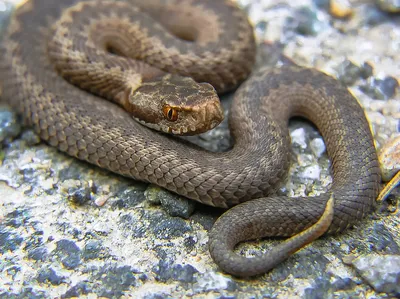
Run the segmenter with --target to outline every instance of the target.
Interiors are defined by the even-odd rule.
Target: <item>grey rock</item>
[[[301,178],[311,179],[316,180],[320,178],[321,168],[317,165],[313,165],[305,168],[304,169],[300,175]]]
[[[340,81],[346,85],[350,86],[354,84],[361,76],[362,71],[360,67],[356,65],[351,61],[346,59],[346,60],[341,63],[337,68],[337,76]]]
[[[27,210],[23,209],[19,209],[21,210],[16,210],[12,212],[7,214],[5,218],[5,225],[10,227],[17,228],[18,228],[24,225],[28,217],[24,214],[28,214]]]
[[[91,290],[87,284],[88,283],[82,282],[78,282],[78,283],[67,290],[61,297],[64,298],[69,298],[80,297],[81,295],[85,295],[89,293]]]
[[[0,293],[0,298],[3,299],[26,299],[24,298],[33,299],[41,299],[48,298],[48,294],[44,291],[40,290],[37,290],[29,286],[22,288],[21,292],[17,293],[6,292]]]
[[[321,8],[328,11],[330,7],[330,1],[332,0],[311,0],[313,1],[311,2],[319,8]]]
[[[316,138],[312,140],[310,144],[310,147],[312,151],[316,157],[320,158],[322,155],[326,150],[326,148],[325,143],[324,143],[322,138]]]
[[[361,72],[360,74],[363,79],[366,79],[373,75],[373,67],[370,63],[366,62],[364,62],[361,66]]]
[[[388,230],[386,226],[380,223],[374,223],[371,233],[367,239],[367,241],[371,244],[370,247],[372,249],[376,252],[383,254],[393,254],[400,255],[400,246],[397,242],[398,238],[394,233]]]
[[[187,199],[172,193],[164,189],[154,186],[149,186],[145,193],[148,201],[154,204],[161,204],[164,209],[169,215],[174,217],[177,216],[186,219],[188,219],[195,210],[196,203],[192,200]]]
[[[61,297],[64,298],[80,297],[89,293],[93,293],[100,297],[109,298],[120,298],[129,288],[137,285],[137,277],[136,279],[137,272],[132,268],[128,266],[117,266],[112,264],[99,268],[93,268],[87,271],[88,278],[85,282],[83,281],[79,282],[67,290]]]
[[[180,217],[186,219],[188,219],[194,211],[195,209],[196,204],[194,201],[181,197],[176,198],[175,196],[171,196],[170,192],[168,195],[163,195],[161,198],[161,204],[166,211],[167,211],[170,216],[175,216]]]
[[[47,248],[43,247],[36,247],[29,250],[28,254],[28,258],[38,261],[42,261],[42,262],[46,260],[48,256],[48,253]]]
[[[393,98],[396,94],[397,93],[399,88],[399,84],[395,78],[389,76],[383,79],[380,79],[372,78],[366,82],[368,83],[360,87],[363,92],[369,95],[375,99],[383,100],[387,100]]]
[[[367,256],[362,256],[353,260],[352,264],[360,274],[376,291],[390,294],[394,294],[396,296],[400,295],[400,255],[385,255],[381,256],[377,255],[365,255]]]
[[[24,239],[20,237],[13,233],[4,230],[2,226],[0,226],[0,244],[2,244],[0,247],[0,253],[3,254],[7,252],[8,251],[14,251],[18,249],[22,243]]]
[[[120,216],[119,220],[119,224],[122,228],[128,232],[131,237],[135,238],[139,238],[144,237],[147,231],[148,227],[147,225],[143,224],[143,222],[133,215],[129,214],[124,214]]]
[[[160,205],[161,203],[161,196],[159,196],[159,193],[162,189],[159,187],[154,185],[150,185],[146,190],[145,195],[148,202],[154,205]]]
[[[296,147],[296,145],[303,149],[307,148],[306,135],[304,128],[299,128],[290,132],[291,140],[292,138],[292,142]]]
[[[7,275],[11,276],[14,279],[17,274],[21,271],[21,268],[17,266],[12,266],[6,269]]]
[[[39,274],[37,280],[41,283],[45,283],[47,282],[53,285],[59,285],[63,282],[65,277],[61,276],[60,276],[56,273],[54,269],[50,268],[46,269],[43,269],[39,271]]]
[[[259,32],[264,33],[267,29],[267,24],[268,24],[267,22],[262,20],[263,21],[258,22],[255,27],[256,32],[257,31],[261,31]]]
[[[181,236],[185,233],[191,231],[191,227],[182,219],[177,217],[170,217],[162,213],[158,213],[158,217],[152,216],[149,220],[150,223],[149,228],[158,239],[169,239],[175,237]]]
[[[36,145],[40,143],[41,141],[39,136],[32,130],[25,130],[21,135],[21,139],[26,142],[27,145],[30,146]]]
[[[57,242],[57,246],[56,248],[52,253],[59,257],[64,267],[68,269],[74,269],[80,265],[81,261],[81,251],[75,242],[68,240],[64,239]]]
[[[397,13],[400,12],[400,1],[398,0],[377,0],[378,5],[382,10],[393,13]]]
[[[82,205],[91,200],[91,191],[89,187],[82,187],[78,188],[74,187],[72,187],[68,189],[68,192],[67,199],[73,203],[78,205]]]
[[[115,209],[120,209],[133,208],[135,207],[146,200],[145,192],[147,187],[147,184],[142,184],[138,183],[140,184],[135,184],[135,186],[132,186],[121,188],[115,193],[115,197],[116,199],[112,204],[112,208]]]
[[[95,273],[92,277],[91,281],[93,286],[91,289],[94,290],[97,295],[101,297],[112,298],[118,298],[122,296],[126,290],[133,286],[136,286],[137,282],[136,276],[136,270],[129,266],[118,266],[113,265],[104,267]]]
[[[21,131],[21,127],[17,119],[16,115],[8,106],[4,106],[0,105],[0,143],[7,142],[19,135]]]
[[[363,17],[362,21],[362,25],[375,26],[379,25],[383,23],[387,20],[387,15],[376,7],[372,5],[368,5],[364,7],[360,13]]]
[[[387,77],[382,80],[377,80],[376,83],[376,87],[383,95],[386,99],[391,98],[395,96],[399,89],[399,83],[396,78],[390,76],[388,77]]]
[[[173,280],[187,283],[191,283],[195,281],[194,275],[198,272],[193,266],[189,265],[185,265],[183,266],[178,264],[178,265],[171,263],[167,261],[160,261],[153,271],[156,275],[155,279],[162,282],[166,282],[169,280]]]
[[[301,7],[296,9],[294,13],[294,17],[288,17],[286,26],[287,30],[295,30],[297,33],[308,36],[309,35],[316,35],[323,30],[329,26],[323,19],[321,19],[318,15],[316,10],[312,7]]]
[[[0,12],[0,34],[2,35],[9,21],[10,16],[12,11],[14,8],[15,4],[10,1],[1,1],[0,3],[1,7]],[[1,101],[1,91],[0,93],[0,103]],[[0,296],[1,298],[1,294]]]
[[[101,257],[102,252],[104,249],[101,242],[99,241],[91,241],[87,242],[83,250],[82,255],[82,259],[85,260],[92,260]]]

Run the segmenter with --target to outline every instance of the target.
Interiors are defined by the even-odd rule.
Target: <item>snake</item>
[[[1,97],[21,115],[24,123],[29,126],[48,144],[71,156],[135,180],[152,183],[185,197],[212,206],[228,210],[217,220],[209,233],[209,249],[211,257],[224,272],[240,277],[259,275],[268,272],[304,246],[323,235],[342,232],[372,212],[379,189],[380,171],[371,130],[363,109],[347,88],[332,77],[315,69],[292,65],[273,68],[264,66],[254,71],[256,44],[252,25],[248,21],[246,13],[229,0],[129,0],[123,1],[29,0],[15,11],[2,40],[0,61]],[[288,121],[293,116],[303,117],[314,123],[323,136],[331,163],[333,181],[326,193],[313,197],[287,197],[278,195],[279,186],[287,177],[290,164],[290,140]],[[229,125],[234,144],[230,150],[223,152],[211,152],[166,133],[190,134],[198,129],[186,127],[198,125],[200,132],[215,127],[220,120],[220,109],[214,97],[237,88],[229,115]],[[236,251],[237,243],[267,237],[286,237],[278,246],[254,257],[245,257]],[[147,117],[147,105],[154,108]],[[173,127],[179,123],[187,128]]]

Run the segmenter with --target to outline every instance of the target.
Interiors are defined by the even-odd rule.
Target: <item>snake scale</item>
[[[127,37],[117,37],[126,33],[136,36],[131,54],[122,49],[100,49],[88,54],[80,54],[80,43],[71,57],[84,58],[91,69],[101,75],[105,72],[104,67],[109,61],[118,70],[134,75],[133,83],[140,87],[141,81],[169,72],[193,76],[196,81],[212,83],[218,92],[226,92],[242,82],[249,74],[254,63],[255,45],[252,29],[245,14],[231,2],[222,0],[151,0],[103,1],[80,3],[76,0],[51,1],[45,0],[30,0],[20,7],[12,18],[6,34],[2,41],[0,71],[2,96],[47,143],[70,155],[127,177],[156,184],[184,196],[208,205],[230,209],[217,220],[209,235],[209,245],[211,256],[224,271],[239,276],[250,276],[266,272],[308,243],[325,233],[335,233],[343,231],[371,212],[379,189],[380,173],[371,132],[363,110],[351,94],[334,79],[315,70],[294,66],[284,66],[278,69],[263,68],[255,72],[236,92],[230,113],[229,123],[235,143],[230,152],[212,153],[142,126],[120,107],[99,97],[104,92],[96,87],[92,88],[97,96],[72,85],[59,75],[49,56],[48,40],[52,37],[69,33],[68,25],[80,17],[81,35],[86,35],[85,27],[95,26],[103,39],[120,38],[120,46],[125,44]],[[288,132],[288,119],[293,116],[302,116],[313,122],[323,135],[332,164],[333,182],[328,193],[312,198],[288,198],[274,195],[281,181],[286,177],[290,161],[290,138]],[[252,258],[243,257],[233,251],[235,244],[245,240],[271,236],[291,237],[265,254]],[[56,35],[52,26],[61,16],[62,11],[78,2],[59,25],[60,32]],[[87,77],[81,69],[77,81],[86,82]],[[137,14],[131,18],[133,25],[127,24],[130,10]],[[102,70],[100,61],[91,62],[92,57],[105,60]],[[117,88],[110,93],[121,96],[121,91]],[[108,80],[119,81],[120,73]],[[173,118],[174,114],[168,110],[168,117]]]

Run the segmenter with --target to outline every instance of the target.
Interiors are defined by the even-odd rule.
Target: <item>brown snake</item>
[[[380,175],[375,149],[368,122],[360,105],[336,80],[315,70],[289,66],[274,70],[264,69],[257,72],[236,92],[230,115],[231,133],[235,141],[233,149],[224,153],[211,153],[149,129],[134,121],[129,114],[116,105],[71,85],[58,74],[47,53],[57,51],[48,46],[48,40],[55,34],[50,28],[60,16],[62,10],[79,1],[75,0],[52,1],[44,0],[30,0],[16,11],[2,43],[0,70],[2,98],[12,105],[45,141],[70,155],[128,177],[152,183],[208,205],[226,208],[245,202],[229,210],[217,221],[210,233],[209,245],[211,256],[223,270],[238,276],[248,276],[266,272],[288,257],[292,253],[323,234],[341,232],[371,212],[377,194]],[[109,62],[114,63],[111,68],[130,73],[130,67],[151,69],[145,74],[157,74],[180,71],[195,78],[198,82],[211,81],[218,91],[226,91],[243,81],[250,71],[254,60],[254,42],[252,30],[243,12],[227,1],[205,0],[128,0],[127,4],[136,4],[151,17],[132,17],[134,24],[130,27],[126,23],[128,9],[126,3],[116,2],[113,10],[105,9],[111,3],[97,1],[95,10],[88,4],[76,6],[59,25],[65,29],[75,18],[81,18],[79,24],[103,30],[103,41],[118,37],[117,33],[134,33],[136,46],[129,55],[152,65],[106,53],[105,48],[84,55],[78,50],[88,45],[77,44],[74,56],[94,65],[87,76],[81,72],[75,81],[94,80],[90,72],[105,73],[104,69],[98,69],[101,62],[90,59],[104,58],[103,67]],[[290,198],[273,196],[280,183],[286,176],[290,161],[289,149],[288,118],[298,115],[305,117],[314,123],[323,135],[332,164],[333,183],[328,193],[312,198]],[[270,236],[294,236],[264,255],[249,259],[236,254],[232,249],[239,241]],[[121,37],[117,52],[124,52],[125,37]],[[126,99],[117,87],[112,93],[121,99]],[[154,18],[166,27],[168,31],[154,24]],[[149,52],[138,54],[141,49]],[[97,88],[96,94],[104,93]],[[172,32],[182,38],[173,37]]]

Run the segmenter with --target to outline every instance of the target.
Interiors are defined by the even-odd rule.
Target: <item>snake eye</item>
[[[177,110],[168,106],[165,106],[163,109],[164,116],[170,121],[174,122],[175,121],[178,119],[178,114]]]

